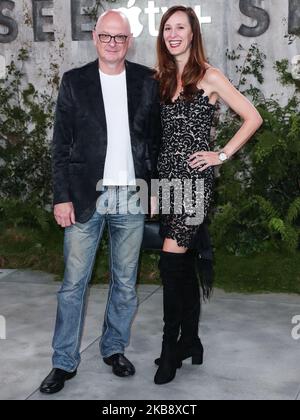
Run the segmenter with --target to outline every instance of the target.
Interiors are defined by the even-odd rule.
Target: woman
[[[156,384],[164,384],[173,380],[176,374],[176,370],[184,359],[191,357],[193,364],[203,364],[203,348],[198,335],[198,327],[200,312],[200,293],[191,249],[208,211],[213,189],[214,167],[223,164],[239,150],[253,135],[262,123],[262,119],[252,104],[241,94],[234,87],[220,71],[208,64],[204,52],[199,22],[193,9],[180,6],[176,6],[169,9],[162,18],[157,44],[158,60],[157,78],[160,83],[161,105],[161,113],[163,129],[163,138],[158,163],[159,179],[169,181],[180,180],[182,187],[187,179],[192,182],[192,193],[184,192],[182,204],[182,214],[175,210],[175,192],[171,193],[171,214],[165,214],[161,206],[161,232],[164,238],[164,244],[159,264],[163,287],[164,313],[164,331],[161,357],[155,361],[159,366],[154,380]],[[221,151],[210,151],[209,144],[210,131],[217,99],[222,98],[244,121],[242,126]],[[202,205],[202,219],[197,219],[191,210],[196,208]],[[191,225],[191,216],[194,216],[194,221]],[[203,185],[203,191],[199,190],[199,186]],[[179,331],[181,335],[178,342]]]

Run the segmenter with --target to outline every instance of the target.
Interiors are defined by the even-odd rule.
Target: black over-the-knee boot
[[[199,323],[201,308],[201,301],[199,280],[196,273],[195,260],[194,254],[189,252],[186,256],[185,277],[183,280],[182,290],[183,306],[183,311],[181,323],[181,335],[177,345],[177,357],[178,361],[182,361],[192,356],[192,364],[203,364],[203,347],[198,334],[199,332]]]
[[[181,279],[182,312],[180,324],[181,334],[176,346],[176,351],[177,367],[181,366],[181,362],[187,358],[192,357],[192,364],[203,364],[203,347],[198,334],[200,314],[201,304],[200,287],[198,278],[196,273],[195,260],[195,255],[189,251],[184,256],[181,261],[180,273]],[[154,361],[158,366],[160,363],[160,357]]]
[[[183,268],[186,257],[185,254],[170,253],[162,251],[159,265],[162,283],[163,285],[163,301],[164,323],[162,348],[159,367],[155,376],[154,381],[157,384],[165,384],[172,381],[176,374],[177,365],[176,349],[182,317],[183,304],[182,295]]]

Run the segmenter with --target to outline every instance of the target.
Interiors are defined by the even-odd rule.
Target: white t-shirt
[[[106,116],[108,141],[106,158],[104,170],[103,183],[104,186],[117,186],[136,185],[135,173],[131,145],[128,111],[127,85],[126,80],[126,70],[118,75],[108,75],[99,70]]]

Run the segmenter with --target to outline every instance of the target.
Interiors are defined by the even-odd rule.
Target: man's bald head
[[[130,23],[126,15],[121,12],[117,10],[112,9],[103,13],[99,18],[96,24],[95,28],[97,32],[105,31],[109,28],[111,30],[115,29],[117,32],[129,35],[131,34],[131,30]]]
[[[108,74],[117,74],[123,71],[125,64],[126,55],[132,42],[132,37],[130,25],[128,18],[124,14],[117,10],[112,9],[102,14],[98,20],[94,31],[93,32],[93,41],[98,53],[100,70]],[[119,36],[117,40],[115,36]]]

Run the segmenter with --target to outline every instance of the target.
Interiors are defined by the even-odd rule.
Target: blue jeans
[[[110,285],[100,344],[100,351],[103,357],[108,357],[116,353],[124,353],[125,349],[129,342],[131,325],[137,309],[136,281],[140,249],[143,235],[144,223],[144,214],[120,214],[125,212],[119,210],[124,203],[124,195],[122,199],[117,197],[114,204],[118,214],[111,214],[110,209],[105,213],[96,211],[93,216],[88,222],[83,224],[77,223],[65,230],[64,250],[65,266],[65,271],[63,283],[58,295],[58,305],[56,323],[52,346],[54,350],[52,361],[54,368],[59,368],[69,372],[76,370],[80,362],[80,346],[84,320],[87,290],[93,269],[96,254],[106,223],[108,228],[110,247]],[[110,192],[117,191],[123,187],[109,187]]]

